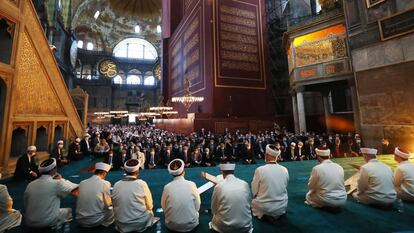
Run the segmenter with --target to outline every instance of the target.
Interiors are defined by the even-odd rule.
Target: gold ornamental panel
[[[294,48],[294,52],[296,64],[296,67],[300,67],[319,63],[331,61],[337,59],[346,57],[347,53],[346,52],[346,47],[345,38],[334,37],[314,42],[299,46]]]

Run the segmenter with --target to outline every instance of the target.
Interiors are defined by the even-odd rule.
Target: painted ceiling
[[[131,37],[137,37],[145,39],[151,42],[159,49],[161,42],[161,37],[157,30],[157,26],[161,24],[161,0],[72,0],[73,12],[72,28],[74,29],[77,39],[86,42],[90,42],[94,43],[94,50],[97,50],[110,52],[117,43],[123,39]],[[139,34],[135,31],[137,24],[140,28]],[[100,11],[99,16],[95,19],[96,11]]]

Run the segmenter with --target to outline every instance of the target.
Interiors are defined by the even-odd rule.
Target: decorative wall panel
[[[203,72],[205,51],[203,45],[204,41],[203,22],[203,4],[200,3],[195,7],[192,10],[179,28],[177,33],[174,33],[170,43],[169,52],[171,54],[170,58],[170,93],[174,96],[184,94],[185,84],[188,80],[190,82],[191,92],[196,92],[205,89],[205,81]]]
[[[249,88],[254,89],[265,89],[266,85],[266,75],[264,63],[264,58],[261,13],[262,9],[261,4],[262,1],[244,1],[220,0],[215,2],[214,10],[215,34],[214,39],[215,53],[214,57],[216,64],[216,78],[215,83],[217,87]]]
[[[17,102],[15,110],[15,114],[30,114],[53,115],[64,115],[62,107],[59,102],[57,96],[54,92],[43,69],[33,45],[28,36],[27,33],[24,33],[21,40],[20,53],[17,64],[17,67],[19,74],[17,81],[17,86],[15,95]]]

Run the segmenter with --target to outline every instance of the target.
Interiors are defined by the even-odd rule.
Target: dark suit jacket
[[[38,173],[36,164],[35,163],[34,157],[32,157],[30,162],[27,154],[23,154],[17,161],[16,168],[14,174],[14,178],[18,180],[22,180],[31,181],[35,179],[30,173],[32,171]]]

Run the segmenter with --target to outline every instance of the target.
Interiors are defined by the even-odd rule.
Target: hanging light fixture
[[[204,101],[204,97],[201,97],[193,96],[190,91],[191,83],[187,78],[186,80],[186,87],[185,91],[186,93],[184,96],[172,97],[171,101],[177,103],[182,103],[188,112],[193,103],[197,103],[202,102]]]

